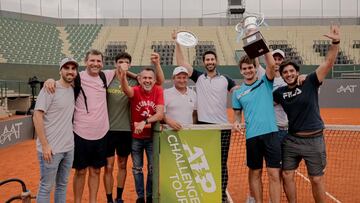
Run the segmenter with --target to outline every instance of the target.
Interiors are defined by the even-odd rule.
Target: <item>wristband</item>
[[[332,41],[332,44],[335,45],[340,43],[340,39],[339,41]]]

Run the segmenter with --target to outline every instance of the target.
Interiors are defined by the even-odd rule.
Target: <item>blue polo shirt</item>
[[[261,79],[257,81],[250,85],[243,83],[240,88],[234,91],[232,98],[232,105],[234,110],[243,110],[244,112],[246,131],[246,139],[269,133],[278,131],[276,124],[273,101],[273,97],[272,93],[273,89],[273,80],[268,80],[265,74]]]

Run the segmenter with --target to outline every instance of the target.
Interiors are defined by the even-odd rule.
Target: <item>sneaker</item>
[[[115,203],[123,203],[125,202],[121,199],[115,199]]]
[[[246,202],[247,203],[255,203],[256,202],[254,197],[250,196],[248,196]]]
[[[138,198],[136,201],[136,203],[145,203],[145,199],[142,197],[143,198]]]
[[[146,203],[152,203],[152,197],[147,197],[146,199]]]

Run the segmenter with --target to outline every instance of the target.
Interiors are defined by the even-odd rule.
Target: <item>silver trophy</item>
[[[264,16],[259,14],[249,13],[235,26],[235,30],[239,33],[239,37],[242,37],[245,33],[245,37],[241,40],[243,40],[244,46],[243,45],[244,50],[250,58],[254,58],[262,55],[268,52],[269,52],[266,42],[259,30],[258,27],[264,24]]]
[[[187,31],[178,31],[176,35],[176,41],[181,45],[190,48],[190,47],[194,47],[198,43],[198,39],[196,35],[194,33]]]

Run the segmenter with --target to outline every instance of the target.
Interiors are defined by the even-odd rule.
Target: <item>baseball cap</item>
[[[65,57],[65,58],[61,60],[59,69],[60,71],[62,67],[68,63],[72,63],[76,65],[76,67],[77,69],[79,65],[76,61],[76,60],[70,57]]]
[[[284,58],[285,58],[285,54],[282,50],[278,49],[275,49],[277,50],[272,51],[272,55],[279,54]]]
[[[184,73],[188,74],[188,70],[184,67],[181,66],[177,67],[176,67],[173,72],[173,76],[178,75],[180,73]]]

